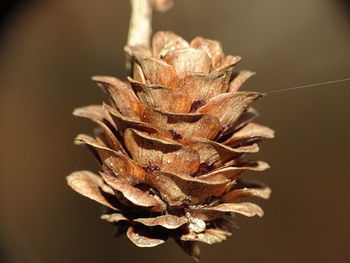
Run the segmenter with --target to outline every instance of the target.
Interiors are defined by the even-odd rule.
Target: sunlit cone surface
[[[198,241],[211,244],[223,241],[229,236],[234,225],[233,216],[239,214],[250,217],[263,215],[262,209],[255,204],[241,200],[246,197],[268,198],[271,192],[269,188],[260,183],[247,181],[239,176],[245,171],[263,171],[269,167],[265,162],[243,159],[245,153],[254,153],[259,150],[257,143],[264,139],[273,137],[273,131],[267,127],[251,122],[258,114],[250,105],[263,95],[256,92],[239,91],[240,87],[253,73],[249,71],[233,72],[233,68],[241,58],[237,56],[225,56],[219,42],[198,37],[190,43],[171,32],[158,32],[153,36],[151,48],[126,46],[125,50],[131,62],[132,72],[126,83],[113,77],[97,76],[92,78],[109,96],[109,103],[78,108],[74,111],[74,115],[91,119],[99,126],[95,131],[94,136],[79,134],[74,142],[87,146],[95,155],[102,167],[98,174],[87,171],[77,171],[67,177],[68,183],[75,191],[100,203],[106,207],[101,218],[117,226],[119,233],[125,233],[134,244],[141,247],[152,247],[164,243],[167,238],[174,238],[180,246],[196,260],[199,259]]]

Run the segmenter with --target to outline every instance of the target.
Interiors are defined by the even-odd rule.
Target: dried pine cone
[[[68,183],[74,190],[104,205],[106,209],[101,218],[116,225],[121,233],[125,232],[133,243],[141,247],[152,247],[163,243],[168,238],[173,237],[181,247],[195,259],[199,258],[198,241],[210,244],[221,242],[231,235],[231,230],[234,225],[233,218],[235,213],[247,216],[263,215],[262,209],[253,203],[245,202],[238,202],[241,198],[254,196],[268,199],[271,190],[264,185],[239,178],[240,174],[246,170],[262,171],[268,168],[267,163],[242,159],[245,153],[254,153],[258,151],[257,143],[264,139],[273,137],[273,130],[251,122],[258,114],[249,106],[263,94],[254,92],[238,91],[244,81],[254,74],[250,71],[232,72],[235,65],[241,58],[237,56],[224,56],[220,43],[216,41],[196,37],[190,44],[180,37],[170,32],[157,32],[153,37],[151,50],[144,47],[125,47],[126,51],[132,63],[132,77],[125,82],[112,77],[97,76],[92,79],[109,94],[111,104],[95,105],[75,109],[74,115],[91,119],[99,126],[94,137],[79,134],[74,142],[87,146],[96,156],[102,167],[99,175],[86,171],[75,172],[67,177]]]

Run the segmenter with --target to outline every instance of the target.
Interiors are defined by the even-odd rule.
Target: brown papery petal
[[[105,109],[109,112],[117,127],[121,134],[123,134],[124,130],[128,128],[130,128],[149,133],[149,134],[153,134],[155,136],[159,135],[159,137],[163,138],[167,138],[171,139],[173,137],[172,136],[169,132],[164,130],[160,128],[144,122],[128,118],[122,115],[117,111],[113,108],[109,106],[104,104]]]
[[[119,112],[125,116],[130,118],[139,119],[143,112],[143,106],[137,98],[131,88],[122,81],[118,79],[113,77],[103,76],[95,76],[91,78],[98,83],[101,87],[107,90],[111,97],[115,105]]]
[[[238,163],[236,165],[240,164],[240,166],[226,167],[222,167],[211,171],[205,174],[201,175],[197,177],[198,179],[207,180],[222,180],[225,178],[230,181],[227,185],[218,192],[215,194],[220,195],[223,193],[227,190],[232,188],[232,186],[236,184],[237,179],[238,179],[240,174],[245,171],[263,171],[269,168],[269,166],[267,163],[259,161],[258,162],[252,161],[246,161],[242,163],[239,163],[239,161],[234,161]]]
[[[195,73],[187,75],[179,81],[179,89],[185,90],[190,97],[192,101],[196,101],[203,100],[206,102],[211,98],[219,94],[226,92],[228,88],[228,83],[230,79],[230,72],[213,72],[209,74]]]
[[[193,136],[205,138],[212,139],[217,135],[220,129],[220,124],[219,120],[215,117],[207,114],[180,114],[172,113],[146,107],[145,110],[145,121],[149,123],[158,127],[162,127],[168,130],[174,130],[178,134],[188,137]]]
[[[148,134],[132,129],[127,129],[124,133],[125,144],[128,150],[131,154],[134,160],[143,166],[154,165],[163,171],[174,172],[181,172],[193,174],[199,169],[199,156],[197,152],[189,147],[180,144],[173,141],[155,138],[148,135]]]
[[[199,262],[200,256],[200,250],[199,246],[197,242],[190,241],[186,241],[180,240],[177,239],[176,241],[179,246],[188,254],[193,258],[195,262]]]
[[[154,247],[159,245],[165,242],[166,241],[165,239],[157,238],[152,238],[152,232],[150,232],[148,233],[147,231],[143,232],[138,231],[134,226],[130,226],[127,231],[127,236],[136,246],[141,247]]]
[[[197,207],[193,206],[193,207],[188,209],[187,212],[191,216],[202,220],[205,222],[212,222],[221,218],[227,217],[228,216],[232,216],[227,213],[218,211],[210,210],[204,210],[199,206]],[[216,199],[216,202],[220,200]]]
[[[221,167],[199,176],[198,177],[198,178],[203,179],[221,180],[224,178],[231,180],[236,180],[238,177],[240,173],[240,172],[236,171],[238,170],[237,167]]]
[[[191,208],[187,209],[187,212],[189,216],[200,219],[206,222],[213,222],[220,219],[227,218],[232,218],[231,215],[224,212],[209,210],[203,210],[200,206],[196,207],[194,206]]]
[[[237,92],[235,93],[226,93],[218,95],[210,100],[205,106],[201,107],[197,112],[207,114],[217,117],[220,121],[222,127],[229,126],[236,121],[239,117],[252,103],[264,94],[253,92]]]
[[[231,167],[238,170],[260,171],[264,171],[270,168],[269,164],[263,161],[247,160],[243,160],[245,161],[239,161],[235,166]]]
[[[188,42],[184,40],[184,39],[172,32],[168,31],[158,31],[153,35],[152,42],[153,56],[157,58],[161,58],[161,53],[170,51],[171,50],[180,49],[189,47],[189,46]]]
[[[217,41],[208,39],[205,39],[201,37],[197,37],[192,40],[190,46],[194,48],[203,50],[207,52],[209,54],[212,61],[212,66],[215,67],[223,60],[224,56],[221,44]]]
[[[271,193],[271,189],[268,187],[263,187],[261,188],[246,188],[233,190],[224,195],[221,199],[223,202],[228,203],[234,202],[241,198],[246,197],[258,197],[260,198],[267,199],[269,198]]]
[[[221,71],[223,71],[232,70],[236,64],[240,61],[241,61],[241,57],[239,56],[235,56],[230,55],[226,56],[220,65],[214,70],[218,72]]]
[[[109,148],[101,142],[98,141],[92,137],[84,134],[80,134],[75,138],[74,143],[78,145],[85,145],[96,155],[96,159],[97,157],[101,163],[102,162],[107,158],[112,155],[117,154],[117,152]]]
[[[255,109],[251,107],[249,107],[246,111],[242,113],[238,119],[233,123],[231,128],[227,130],[225,134],[231,134],[232,132],[241,128],[255,119],[260,116],[259,112]]]
[[[236,152],[243,153],[255,153],[259,152],[259,148],[258,144],[255,143],[250,145],[245,146],[241,146],[237,148],[233,148]]]
[[[201,179],[211,178],[214,180],[218,180],[222,178],[226,178],[230,180],[234,180],[237,179],[240,174],[245,171],[265,171],[265,170],[270,168],[270,167],[266,162],[260,161],[233,161],[235,166],[223,167],[213,170],[207,173],[197,177]]]
[[[265,189],[269,188],[266,184],[260,181],[259,181],[252,179],[243,178],[239,178],[237,181],[237,186],[236,184],[235,189],[241,189],[245,188],[254,189]]]
[[[223,144],[234,146],[243,141],[248,140],[251,138],[267,139],[274,138],[274,131],[271,129],[265,126],[254,123],[249,123],[236,132],[232,134],[232,136],[226,140]]]
[[[178,174],[173,173],[161,172],[154,172],[148,177],[149,181],[160,193],[163,199],[164,200],[171,205],[179,205],[183,203],[193,204],[197,204],[205,200],[209,197],[215,195],[219,191],[227,184],[228,180],[225,178],[218,180],[204,179],[204,180],[187,175],[178,173]]]
[[[133,89],[137,96],[143,104],[143,105],[151,107],[160,109],[166,111],[178,113],[186,113],[190,111],[191,106],[192,102],[189,96],[185,90],[169,88],[158,85],[142,84],[144,83],[137,82],[129,78]]]
[[[136,63],[133,63],[133,70],[132,75],[135,80],[140,82],[142,83],[146,83],[146,80],[144,75],[142,71],[142,69],[140,65]]]
[[[201,138],[192,137],[184,143],[189,146],[198,152],[200,157],[200,162],[208,164],[210,166],[216,167],[221,165],[236,157],[236,158],[242,154],[240,151],[236,151],[235,149],[213,141]]]
[[[96,121],[97,124],[101,127],[103,131],[100,136],[102,136],[103,142],[110,148],[116,151],[118,151],[124,154],[127,154],[123,147],[114,134],[111,130],[107,125],[100,121]]]
[[[113,194],[113,190],[107,185],[103,181],[99,176],[89,171],[77,171],[72,173],[66,177],[68,185],[74,190],[82,195],[87,197],[101,204],[114,210],[119,210],[108,201],[107,201],[106,197],[102,194],[101,189],[108,194]]]
[[[179,206],[185,204],[183,203],[188,203],[191,201],[191,197],[189,195],[182,191],[182,190],[176,183],[173,179],[174,175],[170,174],[167,173],[166,176],[163,176],[163,173],[159,174],[155,172],[154,172],[148,176],[148,183],[153,187],[157,189],[157,190],[160,194],[162,198],[168,205],[173,206]]]
[[[175,229],[187,223],[188,221],[185,217],[181,217],[170,215],[162,215],[164,216],[159,216],[155,218],[139,218],[132,220],[134,221],[150,227],[156,226],[160,226],[164,227],[168,229]]]
[[[256,73],[251,71],[245,70],[241,71],[240,71],[236,77],[230,82],[229,87],[229,92],[237,92],[246,80],[247,80],[251,77],[255,75]]]
[[[248,202],[243,202],[241,203],[226,203],[220,204],[216,206],[211,207],[203,208],[203,210],[208,210],[224,212],[233,212],[241,214],[246,216],[249,217],[257,216],[262,217],[264,213],[262,209],[258,205]]]
[[[90,119],[94,121],[102,121],[109,118],[108,113],[103,109],[102,105],[88,105],[90,106],[85,106],[74,109],[73,114],[74,116],[86,118]]]
[[[185,49],[180,49],[168,52],[164,57],[163,60],[174,67],[178,75],[186,75],[192,73],[209,73],[211,69],[211,60],[206,51],[196,49],[192,48],[183,48]]]
[[[177,79],[175,68],[163,61],[158,59],[142,56],[134,56],[135,61],[139,64],[142,70],[144,76],[146,80],[146,83],[151,84],[164,86],[170,88],[176,88],[176,77]]]
[[[105,220],[110,223],[116,223],[122,221],[128,221],[130,220],[123,215],[124,214],[118,213],[113,213],[111,214],[103,214],[99,217],[103,220]]]
[[[232,236],[230,232],[219,229],[208,229],[201,233],[196,233],[192,232],[181,236],[181,240],[188,241],[196,241],[203,242],[208,244],[212,244],[221,242],[225,240],[228,236]]]
[[[111,187],[116,190],[122,193],[125,198],[135,205],[145,207],[152,207],[153,212],[154,211],[164,211],[166,207],[166,205],[159,199],[154,198],[153,196],[125,182],[119,178],[105,173],[101,173],[101,176],[106,183]]]
[[[129,183],[141,183],[145,181],[146,175],[144,170],[134,161],[127,156],[122,154],[114,154],[114,155],[108,158],[104,161],[104,164],[116,175],[122,179],[123,179]]]

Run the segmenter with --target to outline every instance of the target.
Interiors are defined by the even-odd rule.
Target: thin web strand
[[[278,93],[283,92],[290,91],[307,88],[313,87],[326,85],[333,84],[337,83],[350,81],[350,78],[344,78],[346,79],[341,79],[330,81],[323,82],[319,83],[310,84],[298,86],[293,87],[289,88],[282,89],[276,90],[272,90],[264,92],[265,94]]]

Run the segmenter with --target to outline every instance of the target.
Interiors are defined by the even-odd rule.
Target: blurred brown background
[[[123,46],[126,40],[130,9],[128,1],[106,0],[97,1],[75,0],[30,1],[16,9],[3,25],[0,46],[0,116],[1,120],[0,185],[0,229],[1,263],[112,262],[192,262],[173,242],[151,249],[138,249],[125,238],[113,239],[113,227],[99,219],[100,206],[75,193],[66,186],[65,176],[76,169],[97,169],[96,163],[86,150],[73,145],[72,140],[77,133],[90,131],[93,126],[87,121],[71,117],[72,108],[83,105],[99,103],[105,96],[90,80],[91,75],[102,74],[125,77]],[[263,219],[239,218],[240,229],[226,242],[212,246],[202,245],[202,262],[237,262],[241,263],[262,262],[325,262],[350,263],[350,204],[349,142],[350,82],[321,87],[269,95],[256,105],[262,116],[259,121],[274,128],[278,137],[261,145],[262,152],[256,157],[268,161],[273,168],[261,174],[247,174],[269,183],[274,191],[270,200],[259,202],[266,212]],[[350,77],[350,14],[345,1],[325,0],[296,0],[292,1],[262,0],[178,0],[172,10],[166,14],[154,14],[154,29],[172,30],[189,40],[197,35],[220,40],[227,54],[240,54],[244,59],[238,68],[257,71],[258,75],[245,85],[245,89],[260,91],[276,90],[304,84]]]

